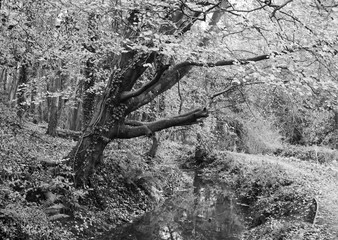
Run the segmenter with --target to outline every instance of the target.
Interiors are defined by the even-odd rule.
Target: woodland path
[[[318,205],[318,209],[315,224],[324,224],[330,227],[336,234],[338,239],[338,166],[338,162],[334,161],[329,164],[320,164],[312,162],[302,161],[295,158],[287,158],[264,155],[255,155],[240,153],[226,152],[231,155],[238,161],[248,166],[253,166],[271,164],[284,169],[290,178],[304,184],[313,191]]]

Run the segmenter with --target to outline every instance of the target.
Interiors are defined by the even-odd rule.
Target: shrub
[[[24,206],[18,202],[13,204],[8,204],[0,213],[0,234],[3,238],[1,239],[21,239],[44,240],[61,240],[72,239],[71,234],[61,230],[55,226],[49,221],[47,216],[42,209],[34,205],[30,206]]]
[[[282,146],[282,137],[277,129],[273,125],[273,121],[269,119],[265,119],[259,116],[250,120],[245,120],[244,123],[246,130],[246,134],[244,134],[242,140],[245,146],[248,153],[253,154],[264,154],[271,153]]]

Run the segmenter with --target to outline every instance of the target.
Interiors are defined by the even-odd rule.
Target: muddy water
[[[244,229],[242,220],[236,206],[235,200],[230,191],[215,183],[202,181],[197,172],[186,173],[190,176],[192,183],[190,188],[180,190],[178,194],[167,200],[160,206],[129,225],[118,228],[105,239],[114,240],[209,240],[237,240],[239,235]]]

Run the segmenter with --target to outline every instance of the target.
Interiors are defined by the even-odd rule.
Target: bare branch
[[[129,98],[126,102],[128,107],[127,112],[129,113],[135,110],[148,103],[157,96],[161,94],[166,91],[172,87],[185,76],[191,70],[193,66],[200,66],[215,67],[220,66],[239,65],[243,65],[248,64],[251,62],[255,62],[269,59],[273,55],[277,55],[282,53],[276,53],[272,54],[266,54],[255,57],[245,59],[231,60],[227,60],[215,62],[211,62],[207,63],[186,61],[178,64],[166,71],[164,73],[159,80],[154,84],[146,89],[141,94],[134,97]]]
[[[228,86],[225,90],[219,91],[221,92],[216,93],[210,97],[211,102],[214,98],[215,98],[219,96],[229,92],[233,90],[237,87],[239,86],[237,85],[230,85],[232,86]]]
[[[216,93],[210,97],[209,107],[213,102],[213,100],[217,97],[226,93],[229,93],[235,90],[239,87],[243,87],[245,86],[259,84],[263,84],[264,82],[259,81],[257,82],[244,83],[240,84],[232,85],[229,86],[225,89],[221,91]]]
[[[178,81],[177,86],[178,94],[180,101],[179,109],[178,113],[181,114],[182,109],[183,105],[183,99],[180,87],[180,81]]]
[[[284,7],[288,4],[294,1],[292,0],[288,0],[286,1],[282,4],[277,6],[273,6],[274,8],[273,12],[271,13],[271,17],[275,17],[276,12],[283,8]]]
[[[116,138],[127,139],[142,136],[149,136],[148,129],[153,133],[172,127],[177,126],[182,126],[194,124],[198,123],[204,118],[208,117],[208,112],[206,108],[201,108],[190,111],[184,114],[180,115],[170,118],[162,119],[157,121],[146,123],[139,123],[143,125],[140,126],[124,125],[119,128],[116,128],[109,133],[109,138]]]
[[[248,10],[239,9],[235,9],[233,5],[231,5],[232,9],[233,10],[230,10],[226,11],[237,16],[241,16],[235,13],[237,12],[240,13],[249,13],[257,11],[263,9],[268,6],[270,5],[266,3],[263,4],[262,3],[259,7]]]

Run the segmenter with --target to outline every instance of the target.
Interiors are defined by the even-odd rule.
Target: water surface
[[[190,173],[192,182],[191,187],[184,189],[180,189],[174,196],[167,200],[160,206],[136,220],[132,223],[115,229],[110,235],[104,239],[108,240],[234,240],[241,239],[237,236],[244,230],[243,224],[232,193],[223,187],[216,183],[203,181],[199,176],[197,172]]]

